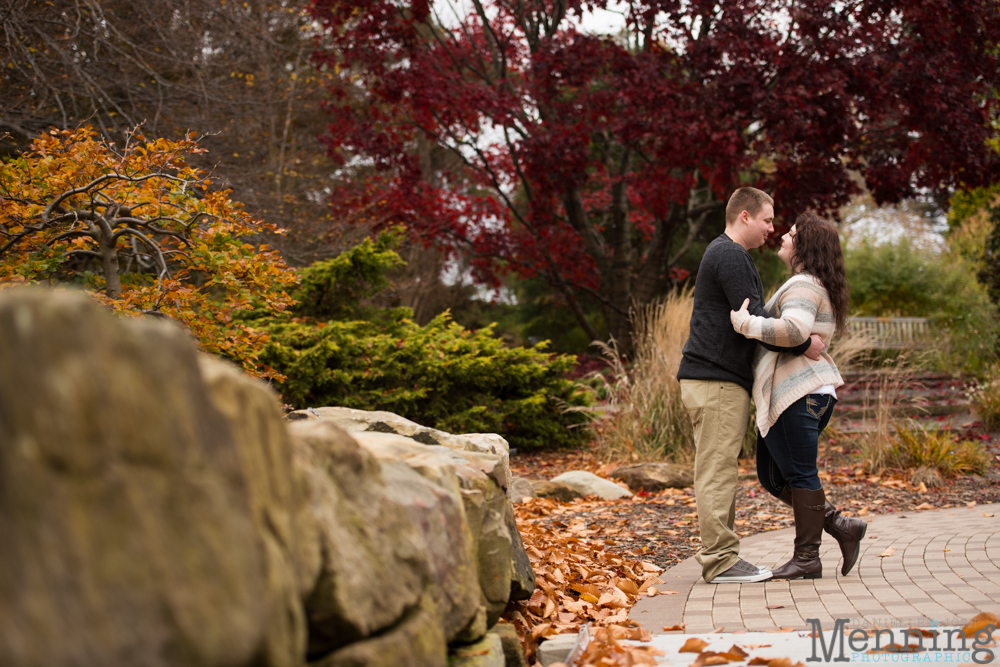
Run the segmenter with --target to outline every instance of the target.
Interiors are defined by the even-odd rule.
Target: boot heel
[[[803,575],[802,579],[818,579],[822,578],[822,574],[821,572],[819,573],[807,574]]]

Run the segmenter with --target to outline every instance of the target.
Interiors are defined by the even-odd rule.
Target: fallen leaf
[[[929,638],[937,636],[937,632],[924,629],[913,628],[909,628],[906,632],[911,633],[910,637],[915,632],[919,632],[922,637]]]
[[[719,626],[712,631],[712,633],[717,634],[722,633],[726,630],[724,626]]]
[[[535,638],[539,638],[545,635],[546,632],[553,628],[551,623],[542,623],[532,628],[532,634]]]
[[[645,592],[649,587],[655,584],[660,584],[665,583],[655,575],[645,579],[643,583],[638,588],[639,593]]]
[[[966,503],[966,506],[969,508],[973,507],[977,505],[977,501],[973,500]]]
[[[868,506],[864,506],[862,509],[857,512],[857,516],[864,516],[868,514],[870,510]]]
[[[932,504],[926,502],[914,507],[913,509],[918,511],[923,510],[931,510],[937,507]]]
[[[891,643],[889,645],[881,648],[868,649],[867,653],[912,653],[925,651],[926,649],[919,645],[902,645]]]
[[[985,517],[990,518],[994,517],[994,514],[992,513],[988,513],[984,512],[983,515]]]
[[[773,659],[767,663],[769,667],[792,667],[792,663],[790,658],[784,657]]]
[[[963,632],[966,637],[973,637],[979,630],[987,627],[992,624],[996,628],[1000,628],[1000,618],[993,614],[988,612],[982,612],[971,619],[963,628]]]
[[[748,657],[750,655],[736,644],[735,644],[727,651],[721,655],[726,655],[737,656],[731,660],[742,660]]]
[[[893,556],[895,552],[895,547],[890,546],[877,556],[881,558]]]
[[[759,665],[766,665],[769,667],[793,667],[791,660],[786,657],[773,658],[771,657],[757,657],[748,662],[748,666]],[[802,663],[797,663],[795,667],[797,667]]]
[[[926,482],[921,481],[918,487],[918,491],[921,493],[927,493],[928,491],[927,487],[925,483]]]
[[[760,648],[771,647],[771,644],[745,644],[741,646],[745,647],[744,648],[752,650]]]
[[[949,552],[952,550],[948,549],[943,549],[944,552]]]
[[[663,626],[662,631],[666,632],[679,631],[683,632],[685,628],[685,624],[677,624],[679,625],[667,626]]]
[[[728,664],[729,659],[719,654],[709,651],[707,651],[699,654],[694,663],[692,663],[690,667],[708,667],[716,665],[721,665]]]
[[[646,593],[648,597],[652,597],[656,596],[659,591],[656,587],[649,587],[646,591]]]
[[[661,595],[669,595],[678,594],[678,592],[670,590],[660,590],[658,594]]]
[[[616,582],[616,586],[621,590],[627,594],[635,596],[639,594],[638,586],[635,582],[628,579],[621,579]]]
[[[784,608],[784,605],[766,605],[765,609],[777,609]]]
[[[700,653],[708,646],[708,642],[696,637],[693,637],[688,639],[678,652]]]

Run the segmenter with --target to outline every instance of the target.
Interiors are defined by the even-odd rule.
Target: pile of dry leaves
[[[586,623],[609,632],[597,630],[594,637],[648,641],[651,634],[628,619],[628,611],[642,595],[650,596],[675,594],[662,588],[663,582],[656,576],[664,570],[655,564],[612,553],[605,549],[603,530],[594,530],[580,517],[567,518],[569,523],[559,521],[559,517],[577,512],[581,503],[565,504],[550,499],[534,498],[515,506],[519,528],[536,576],[536,590],[529,600],[510,604],[504,617],[517,627],[528,661],[533,661],[539,640],[553,635],[576,632]],[[648,648],[622,647],[621,651],[639,656],[649,652]]]

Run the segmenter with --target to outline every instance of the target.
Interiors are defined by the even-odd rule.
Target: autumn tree
[[[280,312],[292,302],[286,291],[297,279],[275,251],[248,243],[246,239],[276,229],[249,216],[224,190],[214,189],[206,175],[188,164],[188,157],[201,151],[193,138],[145,140],[140,134],[130,134],[122,147],[100,139],[90,128],[70,131],[54,130],[35,139],[28,154],[0,163],[0,287],[21,283],[78,284],[112,309],[131,315],[156,315],[172,318],[187,327],[206,351],[230,358],[257,376],[275,378],[280,376],[257,359],[268,336],[233,318],[241,311],[261,307]]]
[[[283,0],[183,0],[169,3],[156,0],[28,0],[2,4],[0,31],[0,90],[0,150],[12,155],[27,149],[34,137],[51,126],[69,130],[90,123],[106,138],[119,141],[138,124],[148,136],[179,140],[195,129],[209,152],[189,157],[193,165],[212,170],[215,181],[233,189],[233,196],[254,213],[290,232],[270,242],[280,246],[289,261],[301,265],[336,254],[366,232],[363,212],[354,212],[351,231],[332,217],[322,194],[336,174],[332,163],[315,139],[325,128],[326,117],[322,107],[327,74],[309,62],[318,30],[302,2]]]
[[[467,5],[398,0],[312,0],[314,14],[324,25],[332,46],[319,60],[337,75],[331,86],[330,153],[343,164],[370,164],[368,178],[334,192],[334,210],[380,209],[384,218],[406,223],[414,235],[449,252],[467,252],[478,280],[494,285],[505,272],[542,277],[559,294],[591,337],[598,337],[584,304],[598,304],[611,334],[627,342],[630,307],[650,302],[671,284],[670,271],[711,216],[719,216],[733,187],[750,183],[775,194],[780,221],[808,207],[830,212],[858,191],[857,174],[879,202],[895,201],[918,192],[943,192],[996,179],[1000,162],[986,147],[987,122],[1000,76],[996,54],[1000,31],[1000,6],[992,0],[857,0],[836,3],[825,0],[627,0],[626,29],[619,37],[584,33],[579,19],[611,3],[558,0],[472,0]]]

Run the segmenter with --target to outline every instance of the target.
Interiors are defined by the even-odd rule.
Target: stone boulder
[[[449,663],[449,667],[505,667],[506,659],[503,643],[499,634],[491,632],[475,643],[459,647],[454,650]]]
[[[690,467],[667,463],[657,462],[650,462],[624,466],[616,469],[611,473],[611,477],[623,480],[632,490],[639,491],[656,492],[668,488],[684,489],[693,485],[693,472]]]
[[[202,378],[195,347],[187,333],[165,323],[118,319],[83,294],[32,289],[6,289],[0,296],[0,496],[0,664],[22,667],[124,665],[141,666],[301,665],[302,629],[295,616],[273,628],[275,610],[308,575],[307,557],[300,572],[280,549],[271,549],[258,532],[259,506],[249,500],[248,457],[241,457],[234,427],[218,408]],[[294,491],[289,493],[287,517],[296,514]]]
[[[552,482],[562,483],[572,488],[584,496],[595,495],[604,500],[614,500],[633,495],[630,491],[612,482],[587,471],[576,470],[563,473],[553,478]]]
[[[190,336],[168,322],[119,319],[81,294],[33,289],[0,291],[0,526],[0,664],[20,667],[114,665],[149,667],[305,667],[306,661],[326,667],[440,667],[481,654],[502,665],[500,633],[486,634],[510,600],[530,597],[535,581],[506,490],[510,483],[506,441],[492,433],[458,436],[406,426],[394,415],[364,424],[391,424],[411,435],[358,427],[351,436],[329,418],[282,419],[275,393],[229,364],[198,353]]]
[[[321,553],[318,526],[309,506],[309,487],[304,471],[294,463],[291,440],[280,410],[277,395],[264,383],[250,378],[233,365],[206,355],[199,355],[200,370],[214,405],[226,418],[232,427],[237,445],[236,450],[246,480],[249,503],[255,526],[263,541],[268,585],[264,608],[268,611],[267,625],[269,629],[264,650],[269,659],[268,664],[283,665],[299,664],[306,648],[307,628],[302,600],[313,590],[321,565]]]
[[[310,664],[310,667],[450,667],[443,633],[430,602],[424,601],[406,614],[390,631],[352,643]]]
[[[309,626],[308,655],[312,658],[322,657],[336,650],[369,638],[399,623],[418,608],[430,579],[430,566],[425,537],[400,503],[390,495],[391,490],[379,462],[348,435],[330,421],[295,422],[290,427],[298,464],[306,472],[311,486],[311,508],[319,527],[322,561],[317,583],[304,603]]]
[[[528,498],[539,497],[534,488],[531,481],[524,478],[516,476],[512,478],[511,485],[509,489],[509,494],[510,498],[513,503],[519,503]]]
[[[384,433],[355,433],[357,445],[379,462],[394,500],[404,508],[423,539],[428,561],[429,595],[444,622],[446,639],[471,641],[479,638],[486,632],[486,611],[480,588],[482,566],[477,557],[477,527],[471,524],[467,512],[467,489],[477,486],[497,489],[496,493],[502,495],[497,484],[469,459],[482,455],[471,452],[458,452],[442,446],[421,445],[405,437]],[[510,552],[499,556],[510,560]],[[323,419],[318,423],[336,425]]]
[[[491,469],[493,455],[439,446],[418,444],[409,438],[393,434],[374,432],[355,432],[357,441],[383,462],[402,462],[434,482],[447,475],[457,478],[461,491],[466,523],[470,532],[477,564],[478,582],[488,626],[494,624],[511,598],[512,586],[523,597],[525,587],[529,598],[534,588],[534,574],[515,525],[511,531],[512,509],[508,520],[509,500],[494,478],[486,472]],[[527,577],[520,577],[514,562],[520,559],[527,564]]]
[[[570,502],[583,497],[583,494],[567,484],[543,480],[529,480],[536,497],[545,498],[549,498],[563,502]]]
[[[490,472],[504,491],[509,488],[511,477],[509,459],[509,446],[506,440],[497,434],[476,434],[456,435],[423,426],[393,413],[382,411],[366,411],[340,407],[322,407],[292,412],[286,418],[290,420],[330,419],[349,434],[370,432],[394,434],[404,436],[424,445],[439,445],[456,450],[495,455],[498,459],[495,470]]]

